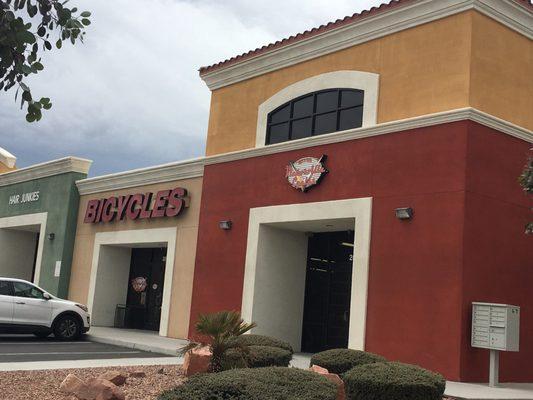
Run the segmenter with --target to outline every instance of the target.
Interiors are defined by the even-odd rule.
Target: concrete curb
[[[87,334],[86,337],[89,341],[94,342],[113,345],[133,349],[155,353],[163,354],[173,356],[178,356],[178,349],[173,349],[163,346],[159,346],[155,344],[150,344],[136,343],[129,341],[116,338],[103,337]]]

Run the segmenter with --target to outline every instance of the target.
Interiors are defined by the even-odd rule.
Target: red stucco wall
[[[524,224],[532,218],[529,209],[531,202],[517,183],[517,178],[526,161],[529,145],[518,139],[491,131],[471,122],[468,136],[467,157],[463,282],[463,321],[466,329],[471,325],[471,301],[484,301],[519,305],[521,309],[520,353],[503,352],[500,356],[500,376],[502,381],[532,382],[533,378],[533,369],[530,364],[533,357],[533,238],[524,234]],[[469,336],[463,338],[462,351],[462,379],[469,381],[488,381],[489,351],[470,348]]]
[[[469,122],[465,121],[363,139],[207,166],[205,170],[191,316],[191,336],[197,314],[225,309],[240,309],[244,271],[249,209],[255,207],[373,196],[366,349],[394,359],[417,364],[438,371],[453,380],[470,377],[465,370],[485,368],[477,355],[480,351],[469,349],[470,323],[467,319],[466,305],[470,300],[462,291],[478,285],[469,275],[471,269],[463,272],[463,258],[470,260],[475,252],[475,247],[469,248],[476,230],[483,227],[484,221],[475,215],[465,221],[465,198],[469,205],[474,201],[466,190],[467,182],[473,187],[475,179],[467,170],[467,162],[476,164],[478,156],[467,140],[490,134],[508,140],[507,136]],[[318,186],[305,193],[299,192],[289,186],[284,177],[286,163],[304,156],[317,156],[328,154],[327,167],[330,172]],[[415,211],[415,218],[409,222],[398,221],[394,215],[394,208],[411,205]],[[517,143],[511,157],[518,159],[527,147],[525,143],[509,138]],[[218,221],[226,219],[234,221],[231,231],[219,230]],[[513,176],[508,187],[516,184],[516,176]],[[490,148],[485,156],[490,161],[492,156]],[[503,378],[518,376],[512,371]],[[477,265],[473,258],[468,265]],[[514,170],[509,166],[509,175]]]

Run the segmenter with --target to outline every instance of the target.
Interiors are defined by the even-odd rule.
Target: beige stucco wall
[[[474,11],[469,11],[399,32],[359,45],[218,89],[212,92],[206,154],[211,155],[254,147],[257,121],[257,112],[259,105],[276,93],[289,85],[315,75],[340,70],[353,70],[377,73],[380,79],[377,123],[381,123],[470,106],[475,107],[531,129],[533,122],[531,110],[531,82],[526,71],[532,71],[530,41],[500,24]]]
[[[93,250],[96,233],[102,232],[177,227],[176,249],[170,305],[168,336],[179,338],[187,338],[188,331],[196,250],[202,181],[201,177],[138,187],[81,196],[69,291],[69,299],[86,304],[88,302],[89,286],[93,256]],[[186,188],[189,194],[189,207],[176,217],[172,218],[160,218],[148,220],[127,220],[108,223],[89,224],[83,222],[87,202],[92,199],[99,199],[128,194],[152,192],[167,189],[172,189],[179,186]]]

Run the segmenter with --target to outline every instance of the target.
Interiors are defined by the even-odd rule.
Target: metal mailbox
[[[475,347],[503,351],[519,351],[519,329],[520,307],[512,305],[489,303],[473,302],[471,347]]]

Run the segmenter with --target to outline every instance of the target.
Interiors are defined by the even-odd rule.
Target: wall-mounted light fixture
[[[400,208],[396,208],[395,210],[395,214],[398,219],[403,220],[409,220],[413,218],[414,210],[410,207],[404,207]]]
[[[55,239],[55,233],[49,233],[48,236],[48,240],[52,241],[53,240]]]
[[[230,220],[223,220],[219,222],[219,225],[220,229],[225,230],[230,230],[232,227],[232,221]]]

